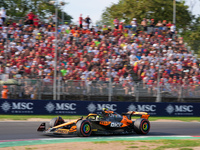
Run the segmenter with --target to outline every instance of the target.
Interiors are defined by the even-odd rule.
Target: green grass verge
[[[190,149],[187,147],[199,147],[200,145],[200,140],[161,140],[161,142],[165,145],[161,146],[160,146],[154,149],[155,150],[161,150],[171,148],[180,148],[182,150],[186,150]],[[156,141],[155,142],[156,144]]]
[[[200,117],[149,117],[150,122],[151,121],[154,121],[162,119],[167,120],[177,120],[187,122],[196,121],[200,122]]]
[[[0,120],[8,119],[9,120],[26,120],[32,118],[38,118],[47,119],[51,119],[60,115],[0,115]],[[65,119],[69,119],[71,120],[73,119],[77,119],[81,117],[82,116],[76,115],[63,115],[61,116]],[[85,117],[84,115],[83,117]]]
[[[180,150],[193,150],[194,147],[200,147],[200,140],[196,139],[198,140],[154,140],[138,141],[133,142],[135,143],[130,143],[127,141],[121,144],[124,144],[126,146],[127,150],[128,150],[132,149],[137,148],[141,150],[143,149],[147,150],[151,149],[152,150],[160,150],[171,149],[178,148]],[[146,146],[138,144],[138,142],[145,143]],[[152,148],[152,146],[156,147],[157,148]],[[116,141],[119,142],[121,141]],[[116,142],[115,140],[114,142]]]
[[[96,144],[108,144],[110,142],[106,141],[97,141],[92,143]]]
[[[200,147],[200,140],[149,140],[145,141],[137,141],[134,143],[130,145],[132,146],[127,146],[127,150],[129,150],[135,148],[139,148],[140,150],[145,149],[145,150],[149,149],[154,150],[158,150],[173,149],[178,148],[180,150],[193,150],[194,147]],[[142,144],[141,146],[137,143],[140,142],[147,144],[146,145],[147,147],[146,146],[145,148]],[[153,145],[156,148],[152,148]],[[149,146],[149,148],[147,148],[148,147]]]
[[[194,140],[146,140],[145,143],[141,140],[136,141],[133,143],[129,143],[132,141],[99,141],[93,142],[91,143],[97,144],[97,148],[99,144],[101,144],[103,150],[104,149],[110,149],[106,147],[109,145],[107,144],[113,143],[115,144],[116,142],[119,146],[120,142],[123,147],[124,145],[125,150],[139,149],[140,150],[162,150],[171,149],[175,149],[175,148],[179,150],[193,150],[194,148],[197,149],[200,147],[200,140],[198,139]],[[31,146],[25,147],[26,150],[32,150],[37,149],[37,147],[32,145],[33,146],[29,145]],[[95,150],[96,148],[90,147],[89,149],[88,146],[83,149],[84,150]],[[13,149],[17,148],[16,147],[13,146]],[[88,142],[88,145],[90,145],[90,142]],[[62,143],[58,143],[56,144],[60,144]],[[144,143],[145,145],[145,146],[143,145]],[[51,149],[51,147],[48,148]],[[68,149],[67,149],[65,150],[70,150]],[[72,142],[71,145],[73,144]],[[117,149],[116,147],[115,149]]]
[[[58,115],[0,115],[0,120],[8,119],[11,120],[26,120],[32,118],[36,118],[51,119],[58,116]],[[151,121],[155,121],[160,119],[169,120],[176,120],[183,121],[187,122],[196,121],[200,122],[200,117],[149,117],[150,122]],[[76,119],[77,119],[81,117],[81,115],[59,115],[62,117],[65,119],[71,119],[69,120]],[[82,116],[85,117],[87,116]]]

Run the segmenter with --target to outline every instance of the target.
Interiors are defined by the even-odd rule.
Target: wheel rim
[[[145,121],[142,125],[142,130],[146,132],[147,130],[148,132],[149,126],[147,122],[146,122]]]
[[[88,133],[90,132],[90,128],[91,129],[89,124],[84,124],[83,128],[83,132],[87,134]]]

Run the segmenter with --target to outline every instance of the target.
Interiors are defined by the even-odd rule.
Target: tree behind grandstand
[[[188,44],[190,47],[191,45],[191,50],[194,50],[195,53],[198,53],[199,56],[198,57],[200,56],[200,43],[199,45],[200,41],[200,17],[195,18],[194,20],[188,28],[182,32],[182,35],[184,39]]]
[[[110,6],[105,9],[102,15],[102,20],[98,22],[102,24],[108,25],[112,25],[113,24],[113,20],[117,17],[120,21],[124,21],[126,25],[127,24],[131,24],[130,23],[133,18],[137,18],[137,21],[139,25],[143,18],[152,19],[152,18],[157,22],[160,20],[164,20],[171,21],[172,23],[173,17],[173,0],[119,0],[119,2]],[[182,36],[184,37],[184,41],[188,43],[188,45],[192,47],[190,48],[200,55],[200,25],[199,27],[200,21],[200,17],[196,17],[188,10],[189,6],[187,6],[183,0],[176,0],[176,24],[177,30],[182,29],[181,37]]]
[[[140,23],[141,22],[143,18],[154,19],[156,23],[160,20],[164,20],[171,21],[172,23],[173,15],[173,0],[119,0],[118,4],[114,4],[109,7],[107,7],[102,15],[102,21],[106,23],[110,22],[112,24],[113,21],[116,17],[128,24],[130,23],[133,18],[137,18],[138,23]],[[192,15],[190,11],[188,9],[189,6],[185,5],[185,1],[176,1],[176,24],[178,28],[183,28],[190,24],[190,23],[192,19]]]
[[[7,14],[7,16],[9,16],[13,18],[17,17],[21,17],[27,16],[25,15],[31,11],[32,11],[42,19],[48,18],[50,16],[55,12],[55,6],[50,4],[49,5],[49,0],[2,0],[4,1],[0,3],[0,7],[2,7],[6,8]],[[69,22],[72,18],[71,16],[64,12],[64,16],[65,20],[69,20]],[[61,16],[62,13],[61,8],[62,7],[58,6],[58,14],[59,18],[63,18]],[[15,9],[17,8],[18,10]]]

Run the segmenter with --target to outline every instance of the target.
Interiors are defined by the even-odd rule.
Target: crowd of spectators
[[[157,78],[160,74],[160,84],[162,91],[168,91],[174,93],[179,93],[180,87],[185,90],[184,94],[191,95],[189,94],[197,95],[200,81],[199,60],[188,51],[184,44],[183,38],[178,36],[175,25],[165,20],[155,23],[153,19],[148,19],[144,18],[141,23],[137,22],[137,18],[133,18],[129,25],[125,25],[116,18],[113,23],[113,27],[109,26],[87,26],[87,28],[81,23],[78,25],[72,25],[65,23],[58,26],[58,33],[55,32],[55,25],[53,22],[47,23],[41,23],[31,11],[28,16],[27,20],[23,21],[15,22],[8,20],[3,23],[0,28],[0,62],[1,64],[0,73],[8,73],[10,78],[41,79],[45,82],[52,82],[54,73],[55,39],[57,33],[58,46],[57,73],[60,73],[62,82],[66,82],[74,80],[84,81],[81,83],[102,82],[108,82],[111,76],[113,87],[119,84],[125,90],[125,94],[134,93],[134,89],[135,79],[142,81],[144,90],[146,88],[148,92],[156,94],[157,90]],[[158,73],[159,67],[161,72]]]

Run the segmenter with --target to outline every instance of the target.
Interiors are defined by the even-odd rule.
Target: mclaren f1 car
[[[60,117],[53,118],[50,122],[48,128],[46,127],[46,123],[42,123],[38,128],[37,131],[40,131],[46,134],[61,135],[77,135],[83,137],[87,137],[94,134],[104,135],[117,134],[133,134],[131,133],[143,134],[143,135],[148,133],[150,129],[149,114],[145,112],[140,112],[130,111],[126,113],[120,114],[117,113],[112,111],[106,110],[105,110],[98,114],[90,113],[85,119],[82,117],[76,120],[72,121],[66,122]],[[140,118],[135,120],[132,119],[133,116],[140,116]]]

